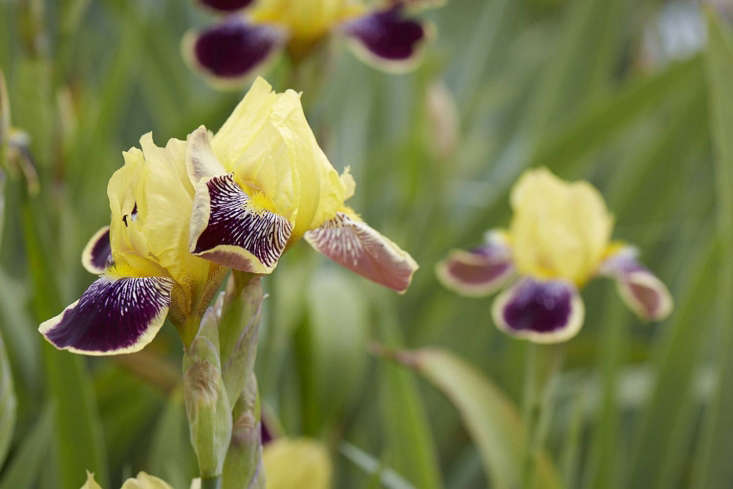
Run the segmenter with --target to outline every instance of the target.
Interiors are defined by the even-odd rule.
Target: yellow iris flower
[[[182,48],[185,60],[195,69],[199,71],[216,87],[225,88],[239,87],[250,80],[252,74],[265,70],[283,49],[296,66],[331,36],[344,39],[359,58],[375,67],[391,72],[404,72],[416,66],[425,43],[433,35],[432,25],[410,15],[419,6],[427,6],[435,3],[424,0],[383,0],[371,2],[350,0],[197,0],[212,11],[227,14],[218,24],[199,31],[190,31],[184,36]]]
[[[567,340],[580,330],[584,317],[584,306],[578,291],[587,281],[597,276],[607,276],[616,280],[621,297],[633,311],[643,319],[662,320],[672,311],[672,299],[665,285],[638,261],[637,252],[632,246],[610,240],[614,222],[599,192],[587,182],[565,182],[544,168],[527,170],[519,179],[511,191],[510,202],[513,213],[508,230],[489,231],[483,245],[469,251],[455,250],[435,267],[438,277],[444,285],[465,295],[485,296],[511,284],[494,302],[492,313],[497,327],[514,336],[543,343]]]
[[[291,90],[278,94],[263,80],[259,78],[215,136],[202,126],[188,136],[186,141],[172,139],[163,147],[156,146],[150,133],[141,137],[140,146],[123,153],[125,164],[112,176],[107,187],[111,214],[110,225],[97,232],[83,251],[82,262],[90,272],[101,275],[80,298],[55,317],[41,324],[38,330],[56,347],[83,354],[102,355],[136,352],[153,339],[169,314],[187,342],[197,329],[199,320],[229,268],[260,274],[271,273],[283,252],[303,236],[316,250],[370,280],[404,293],[418,264],[407,253],[362,221],[344,202],[354,194],[355,183],[347,171],[339,175],[319,147],[303,113],[298,94]]]

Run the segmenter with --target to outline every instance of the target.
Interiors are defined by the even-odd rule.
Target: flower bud
[[[435,156],[441,159],[449,159],[454,155],[459,141],[459,115],[454,97],[443,82],[435,82],[429,86],[426,96],[426,103],[428,119],[428,126],[429,146]]]
[[[223,298],[219,327],[224,382],[230,399],[236,399],[244,388],[249,376],[253,371],[257,351],[258,333],[264,296],[260,276],[238,272],[234,272],[228,284],[226,293]]]
[[[302,488],[315,489],[330,489],[332,468],[331,461],[327,451],[322,444],[314,440],[281,438],[267,445],[264,451],[264,465],[267,478],[267,489],[298,489]]]
[[[232,428],[231,408],[222,377],[216,326],[218,317],[211,307],[205,315],[198,335],[185,353],[183,362],[184,368],[183,378],[185,407],[189,423],[191,441],[198,460],[201,477],[215,477],[221,474],[231,436]]]
[[[265,475],[262,463],[261,416],[257,390],[257,383],[254,373],[251,373],[245,387],[234,408],[233,415],[234,422],[231,443],[227,456],[222,477],[222,489],[255,488],[265,487]]]

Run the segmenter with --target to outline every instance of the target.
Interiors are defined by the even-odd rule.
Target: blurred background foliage
[[[664,324],[643,324],[624,310],[610,281],[596,281],[584,290],[587,314],[583,331],[565,346],[566,361],[552,391],[553,415],[546,423],[547,441],[536,475],[537,487],[724,488],[733,478],[733,363],[733,251],[733,45],[726,25],[732,10],[726,1],[709,2],[710,25],[698,2],[638,0],[449,0],[445,7],[424,12],[438,27],[420,68],[410,75],[389,76],[363,66],[334,41],[309,67],[313,76],[298,80],[310,121],[336,169],[350,165],[358,185],[353,204],[371,224],[411,252],[422,267],[406,295],[396,296],[319,259],[303,243],[287,254],[266,284],[269,295],[257,365],[266,418],[281,433],[321,438],[330,448],[336,470],[334,488],[513,488],[523,470],[519,454],[525,436],[521,413],[527,344],[502,335],[491,325],[489,300],[462,298],[440,287],[432,269],[450,248],[478,245],[485,230],[508,224],[508,187],[525,167],[542,164],[566,179],[586,178],[601,189],[617,221],[615,236],[640,245],[643,260],[669,285],[676,300],[676,311]],[[0,259],[0,391],[0,456],[10,447],[0,475],[0,489],[47,488],[77,489],[90,468],[104,487],[118,487],[123,478],[144,469],[183,489],[195,473],[180,392],[180,342],[170,326],[143,353],[111,359],[87,359],[51,349],[36,332],[36,325],[68,305],[93,279],[80,267],[79,255],[87,239],[108,220],[106,181],[122,163],[121,153],[151,129],[158,144],[185,135],[200,124],[217,129],[242,94],[215,92],[187,69],[180,54],[180,38],[187,29],[210,21],[190,0],[0,0],[0,67],[6,75],[14,125],[29,132],[41,190],[33,196],[19,174],[10,173],[4,186],[5,220]],[[266,77],[280,90],[292,85],[291,68],[281,61]]]

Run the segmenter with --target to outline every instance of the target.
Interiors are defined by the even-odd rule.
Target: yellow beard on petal
[[[512,190],[511,201],[513,215],[509,231],[515,263],[520,273],[544,279],[564,279],[581,286],[597,269],[606,251],[613,226],[613,218],[608,212],[602,197],[596,189],[586,182],[564,182],[545,169],[525,171]]]

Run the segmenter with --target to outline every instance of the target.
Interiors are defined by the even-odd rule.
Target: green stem
[[[206,478],[202,478],[201,485],[201,489],[220,489],[221,485],[221,478],[217,476],[218,477]]]
[[[526,435],[522,458],[522,464],[521,485],[522,489],[530,489],[534,487],[538,463],[547,435],[553,407],[552,401],[555,379],[555,374],[559,369],[562,362],[563,350],[561,346],[539,346],[535,344],[529,344],[527,350],[525,361],[524,397],[522,414]]]

